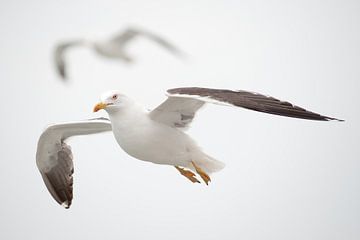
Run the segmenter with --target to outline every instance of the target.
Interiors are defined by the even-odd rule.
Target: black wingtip
[[[60,76],[60,77],[63,82],[67,82],[68,80],[68,78],[66,74],[61,73]]]
[[[71,205],[71,200],[70,202],[67,200],[65,201],[61,204],[65,209],[69,209]]]
[[[326,121],[334,121],[343,122],[346,120],[342,119],[339,119],[330,117],[326,117]]]

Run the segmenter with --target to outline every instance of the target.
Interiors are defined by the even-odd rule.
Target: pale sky
[[[216,1],[148,1],[142,0],[120,1],[34,1],[0,1],[0,105],[2,113],[0,159],[0,239],[218,239],[348,239],[360,239],[360,113],[360,1],[232,1],[228,0]],[[344,119],[346,122],[318,122],[278,117],[240,109],[209,105],[199,113],[189,132],[208,154],[226,163],[225,169],[212,175],[213,180],[209,186],[191,183],[171,167],[156,165],[136,160],[121,150],[111,133],[75,138],[68,142],[73,147],[75,168],[73,205],[66,211],[51,198],[36,167],[35,156],[38,137],[47,125],[51,123],[107,116],[105,112],[92,113],[92,108],[104,91],[116,88],[152,109],[164,100],[166,89],[181,86],[195,86],[249,90],[271,95],[322,114]],[[86,49],[75,49],[68,54],[70,83],[64,85],[56,74],[51,60],[54,45],[61,40],[85,37],[104,40],[129,26],[141,27],[165,37],[189,54],[188,61],[180,61],[153,43],[142,39],[134,41],[129,50],[137,61],[131,66],[98,57]]]

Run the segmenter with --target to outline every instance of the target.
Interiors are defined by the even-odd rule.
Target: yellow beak
[[[97,104],[96,104],[93,110],[93,112],[96,112],[107,107],[107,104],[101,102]]]

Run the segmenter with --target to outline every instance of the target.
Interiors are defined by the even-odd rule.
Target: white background
[[[35,0],[31,1],[0,1],[0,107],[1,111],[0,142],[0,239],[265,239],[360,239],[360,110],[359,85],[360,71],[360,1],[189,1],[45,1]],[[326,115],[346,119],[344,123],[307,121],[267,115],[246,110],[216,106],[209,106],[201,111],[189,132],[208,153],[227,164],[224,170],[212,176],[213,180],[208,187],[203,184],[192,184],[173,168],[138,161],[125,154],[117,145],[111,133],[71,139],[75,159],[74,198],[72,207],[67,211],[57,204],[46,190],[35,164],[36,142],[43,129],[50,123],[106,116],[104,111],[94,114],[91,110],[103,91],[117,88],[151,109],[165,99],[165,89],[181,86],[199,86],[251,90],[277,97]],[[165,37],[191,55],[187,61],[178,60],[155,44],[140,38],[131,44],[129,51],[138,60],[131,66],[98,57],[88,50],[79,48],[68,52],[70,82],[65,85],[55,73],[52,58],[53,47],[58,41],[82,37],[105,40],[130,25],[142,27]]]

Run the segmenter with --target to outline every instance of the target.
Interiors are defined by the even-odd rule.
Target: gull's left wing
[[[272,97],[257,93],[240,90],[236,91],[220,89],[216,89],[192,87],[186,88],[178,88],[167,90],[168,99],[148,114],[154,120],[173,127],[180,128],[186,128],[190,124],[194,117],[196,112],[206,103],[213,103],[223,105],[240,107],[260,112],[277,115],[310,120],[327,121],[331,120],[344,121],[339,119],[333,118],[309,111],[285,101],[282,101]]]
[[[180,56],[184,56],[184,53],[178,48],[167,40],[157,35],[147,31],[133,28],[128,28],[128,29],[116,36],[109,41],[111,41],[119,45],[119,46],[123,47],[129,42],[135,38],[138,37],[144,37],[149,39],[150,40],[155,42],[169,51],[176,55]]]
[[[81,121],[56,124],[49,126],[41,135],[38,141],[36,156],[36,163],[45,184],[49,192],[57,202],[66,208],[69,208],[72,202],[73,194],[73,174],[74,170],[73,163],[73,157],[71,147],[65,143],[65,140],[73,136],[94,134],[107,131],[111,131],[111,124],[109,120],[104,118],[96,118],[98,119],[93,119]]]
[[[178,128],[187,129],[195,116],[196,112],[202,107],[204,106],[205,102],[201,100],[194,98],[190,98],[178,97],[169,95],[167,100],[160,105],[149,113],[150,117],[154,120],[162,123],[172,127]]]

